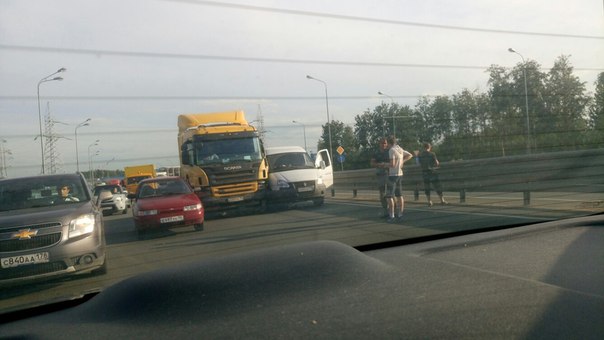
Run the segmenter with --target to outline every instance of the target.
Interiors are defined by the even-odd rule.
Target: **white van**
[[[268,201],[274,203],[292,203],[304,201],[311,201],[318,206],[323,204],[326,192],[331,189],[333,182],[333,169],[331,159],[328,150],[324,149],[319,151],[313,161],[309,155],[302,147],[296,146],[288,146],[284,147],[267,147],[265,151],[269,164],[269,184]]]

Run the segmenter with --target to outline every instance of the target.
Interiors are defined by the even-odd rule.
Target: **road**
[[[50,299],[62,300],[101,289],[131,276],[156,269],[211,257],[221,256],[253,249],[314,240],[335,240],[352,246],[356,246],[492,226],[525,224],[567,216],[569,211],[531,208],[451,204],[444,206],[439,205],[429,208],[424,204],[410,202],[406,205],[404,222],[390,225],[377,216],[379,209],[377,200],[359,198],[355,199],[328,197],[323,207],[304,206],[293,209],[279,210],[264,214],[215,217],[206,221],[204,231],[198,233],[191,227],[178,228],[152,234],[140,239],[136,232],[130,215],[107,216],[105,220],[108,249],[108,274],[95,277],[86,276],[0,290],[0,311],[5,312],[14,309],[37,305]]]

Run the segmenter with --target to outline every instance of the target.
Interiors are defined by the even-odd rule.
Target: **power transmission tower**
[[[47,103],[47,113],[45,117],[45,131],[44,135],[45,139],[45,144],[44,155],[46,164],[48,164],[50,174],[55,174],[61,169],[60,156],[56,145],[57,140],[61,138],[71,139],[54,133],[54,125],[57,123],[67,125],[67,124],[58,121],[52,120],[51,113],[49,103]]]

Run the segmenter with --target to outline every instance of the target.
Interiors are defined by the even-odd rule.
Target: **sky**
[[[491,64],[513,68],[524,60],[536,60],[546,73],[560,55],[568,55],[578,77],[591,92],[598,73],[604,72],[604,2],[600,0],[471,1],[403,0],[304,0],[213,1],[177,0],[89,0],[0,0],[0,152],[9,178],[41,173],[40,118],[50,113],[56,138],[54,153],[56,172],[86,171],[90,168],[121,169],[125,166],[150,163],[160,166],[178,165],[177,122],[178,114],[244,110],[248,121],[263,129],[266,146],[305,145],[314,152],[322,129],[328,118],[354,126],[354,117],[390,101],[413,107],[420,96],[452,95],[464,89],[486,91],[488,78],[486,70]],[[38,83],[62,67],[67,70],[53,76],[64,80]],[[76,128],[79,124],[90,118],[89,125]],[[520,54],[507,52],[511,46]],[[306,79],[306,74],[320,80]]]

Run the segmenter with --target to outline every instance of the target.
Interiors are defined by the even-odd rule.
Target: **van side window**
[[[328,167],[331,165],[330,162],[330,158],[328,156],[327,150],[326,152],[325,150],[320,152],[321,159],[325,162],[325,166]]]

